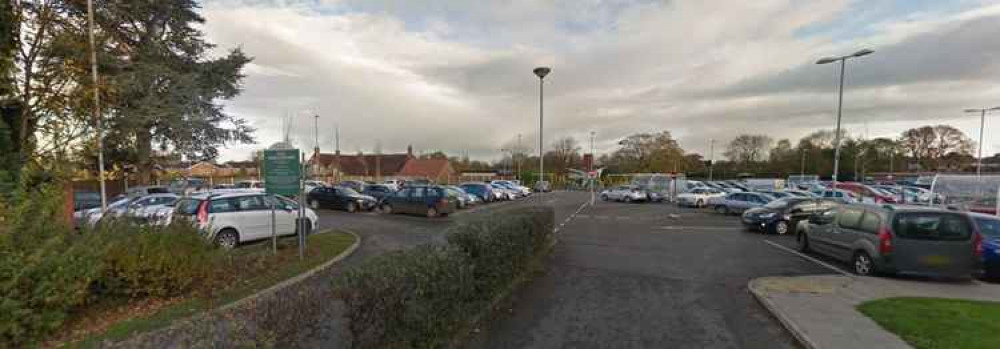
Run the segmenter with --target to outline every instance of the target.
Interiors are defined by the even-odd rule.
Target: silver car
[[[615,188],[609,189],[601,192],[600,197],[602,200],[607,201],[636,202],[644,201],[648,200],[648,194],[637,186],[620,186]]]
[[[713,201],[712,204],[716,212],[726,215],[731,214],[740,214],[749,209],[754,208],[761,207],[774,200],[774,197],[763,193],[749,192],[736,192],[728,194],[724,197]]]
[[[798,237],[798,248],[803,251],[813,251],[850,263],[854,273],[862,275],[899,273],[916,273],[925,275],[970,278],[981,269],[982,239],[971,219],[963,213],[922,206],[912,206],[868,205],[857,204],[841,206],[810,218],[805,228]]]

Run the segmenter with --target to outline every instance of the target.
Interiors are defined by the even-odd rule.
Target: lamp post
[[[711,181],[713,180],[714,160],[714,148],[715,140],[711,138],[710,143],[710,152],[709,169],[708,180]]]
[[[94,22],[93,5],[92,0],[87,0],[88,29],[89,43],[91,50],[90,54],[91,72],[91,76],[93,84],[94,113],[98,135],[98,161],[101,208],[102,212],[107,210],[107,201],[105,179],[103,144],[104,131],[100,108],[100,98],[98,82],[97,58],[94,31]]]
[[[985,116],[987,111],[993,111],[1000,110],[1000,107],[995,107],[991,108],[971,109],[965,109],[966,113],[981,113],[981,123],[980,127],[979,138],[977,168],[977,176],[981,176],[982,162],[982,153],[984,137]]]
[[[544,77],[550,73],[551,69],[547,67],[538,67],[533,70],[533,72],[539,79],[539,157],[539,168],[540,180],[544,181],[544,167],[543,124],[544,106],[543,108],[544,100]]]
[[[836,189],[839,169],[839,158],[841,146],[841,128],[844,81],[846,62],[849,59],[864,56],[875,52],[870,49],[863,49],[852,54],[838,57],[826,57],[817,61],[816,64],[824,64],[840,62],[840,78],[838,104],[837,119],[835,134],[835,154],[832,181],[833,188]]]

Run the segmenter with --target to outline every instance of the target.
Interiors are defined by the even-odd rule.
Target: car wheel
[[[775,223],[774,228],[773,228],[775,233],[779,235],[784,235],[788,233],[789,227],[788,222],[784,221],[779,221]]]
[[[626,203],[631,203],[633,200],[630,196],[626,196],[623,201]]]
[[[804,232],[799,234],[797,240],[798,250],[802,252],[809,252],[810,250],[808,235],[807,236]]]
[[[437,209],[433,207],[429,207],[426,213],[426,215],[428,218],[432,218],[437,216],[438,214]]]
[[[352,213],[356,212],[358,210],[357,203],[353,202],[349,202],[346,208],[347,212]]]
[[[730,211],[727,206],[721,205],[715,207],[715,211],[720,214],[725,215],[729,215],[730,213]]]
[[[320,202],[319,204],[318,200],[310,200],[309,205],[311,209],[318,210],[320,207]]]
[[[853,267],[856,274],[862,276],[870,276],[875,274],[875,267],[874,263],[872,259],[867,253],[862,251],[857,251],[854,256],[852,262]]]
[[[602,194],[601,197],[600,197],[602,201],[608,201],[609,199],[607,195]]]
[[[238,234],[235,230],[231,229],[225,229],[216,234],[214,241],[216,245],[222,248],[227,249],[232,249],[238,246],[239,242],[239,238]]]
[[[705,202],[702,200],[697,200],[695,204],[696,209],[697,208],[701,208],[705,206]]]
[[[381,205],[380,210],[381,208],[381,212],[385,214],[390,214],[393,212],[393,208],[391,204],[386,203],[386,204]]]

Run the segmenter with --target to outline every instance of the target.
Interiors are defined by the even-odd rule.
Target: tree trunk
[[[146,185],[151,183],[152,164],[151,160],[152,140],[151,128],[141,128],[136,131],[136,157],[137,161],[136,168],[138,172],[138,178],[139,184]]]

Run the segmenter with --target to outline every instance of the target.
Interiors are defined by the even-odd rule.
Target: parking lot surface
[[[833,271],[764,242],[768,240],[794,246],[794,237],[756,234],[744,231],[736,216],[721,216],[705,210],[678,208],[671,204],[629,204],[599,201],[596,206],[584,208],[560,230],[558,243],[544,273],[516,294],[509,314],[493,321],[469,344],[473,347],[490,348],[658,348],[666,347],[697,348],[770,348],[797,347],[795,341],[780,325],[747,291],[748,281],[761,276],[827,274]]]

